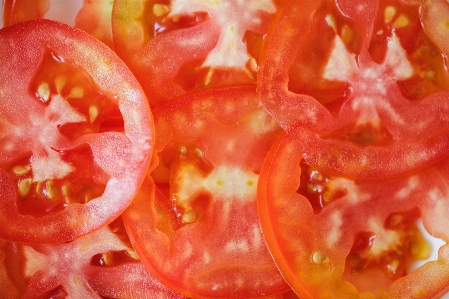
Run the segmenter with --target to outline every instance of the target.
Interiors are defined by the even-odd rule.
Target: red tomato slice
[[[185,297],[175,293],[163,286],[147,272],[142,263],[131,257],[128,253],[135,255],[130,247],[126,246],[120,238],[111,232],[109,228],[103,228],[98,231],[68,243],[30,245],[14,243],[8,243],[4,246],[9,263],[7,273],[15,279],[20,291],[16,298],[125,298],[160,298],[181,299]]]
[[[47,20],[35,20],[3,28],[0,32],[0,56],[9,58],[3,62],[0,77],[1,102],[0,107],[1,128],[0,189],[0,236],[10,240],[24,242],[54,242],[67,241],[86,234],[107,224],[115,218],[129,205],[140,185],[148,166],[153,144],[153,129],[152,118],[145,96],[137,82],[127,68],[112,51],[86,33],[61,23]],[[18,51],[26,45],[28,50]]]
[[[63,22],[81,29],[92,35],[110,47],[113,47],[112,37],[111,20],[113,1],[109,0],[75,0],[62,2],[53,0],[4,0],[4,8],[3,12],[4,26],[6,26],[27,20],[45,18]]]
[[[267,40],[260,80],[260,94],[263,104],[286,130],[297,124],[303,127],[305,158],[307,162],[335,174],[351,177],[380,178],[396,176],[419,169],[443,159],[449,151],[448,94],[449,78],[443,52],[433,44],[423,30],[417,5],[406,5],[396,1],[359,1],[321,1],[319,5],[316,1],[293,1],[278,17],[278,21],[271,30]]]
[[[448,245],[440,247],[438,261],[431,261],[412,271],[407,271],[412,262],[427,257],[431,250],[414,223],[421,216],[425,228],[430,234],[447,242],[449,236],[447,232],[448,218],[447,200],[449,195],[448,177],[449,161],[445,161],[444,167],[429,169],[423,172],[399,179],[384,181],[371,181],[355,180],[329,175],[305,164],[301,156],[302,150],[298,140],[292,140],[287,136],[276,143],[266,159],[259,178],[258,191],[258,206],[263,232],[270,250],[283,276],[300,298],[436,298],[449,288],[449,272]]]
[[[114,2],[112,26],[115,48],[117,52],[127,64],[141,83],[148,96],[151,107],[188,91],[212,85],[227,85],[237,83],[255,83],[260,48],[271,14],[276,11],[276,0],[252,1],[241,1],[231,0],[215,2],[205,1],[186,1],[118,0]]]
[[[256,205],[256,189],[259,170],[267,152],[275,138],[281,130],[259,105],[254,86],[210,90],[188,95],[171,103],[153,109],[157,134],[156,147],[158,158],[150,169],[154,169],[130,207],[123,215],[124,222],[134,247],[152,274],[165,284],[188,297],[201,298],[252,298],[280,294],[289,289],[273,262],[260,233]],[[158,186],[169,185],[168,195],[154,189],[153,177]]]

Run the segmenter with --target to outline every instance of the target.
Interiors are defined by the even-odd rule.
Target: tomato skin
[[[0,234],[5,239],[23,242],[38,242],[42,243],[68,241],[97,229],[109,223],[115,218],[128,206],[139,187],[148,166],[153,144],[153,126],[151,112],[140,86],[126,67],[109,48],[84,32],[61,23],[48,20],[34,20],[3,28],[0,32],[1,56],[11,58],[3,64],[4,71],[1,76],[1,89],[7,91],[3,95],[1,114],[8,125],[2,128],[4,144],[16,144],[15,148],[3,147],[2,152],[0,178],[2,189],[1,219],[2,227]],[[68,122],[63,118],[75,114],[75,124],[80,118],[80,112],[68,111],[62,118],[57,115],[67,107],[48,112],[44,123],[32,124],[30,120],[27,129],[36,131],[42,124],[47,134],[15,135],[9,128],[25,123],[24,115],[44,115],[46,110],[51,108],[51,103],[65,102],[61,96],[49,95],[48,106],[38,100],[35,94],[29,93],[29,85],[48,48],[52,50],[65,59],[67,63],[80,66],[94,83],[94,88],[104,91],[104,95],[117,106],[123,121],[123,132],[102,132],[86,134],[73,139],[66,137],[59,133],[57,126],[47,127],[53,121],[63,124]],[[59,152],[69,152],[86,146],[91,150],[92,157],[88,159],[96,169],[91,180],[98,179],[105,183],[105,190],[102,195],[84,204],[75,203],[55,213],[39,217],[20,214],[15,204],[18,199],[17,187],[7,172],[7,166],[32,152],[32,168],[40,155],[46,159],[51,156],[61,162]],[[51,163],[40,169],[48,174],[43,177],[47,180],[52,177]],[[16,51],[13,49],[22,49],[27,44],[27,51]],[[15,110],[4,109],[9,105],[14,105]],[[32,173],[35,179],[38,171],[35,167]],[[22,102],[16,102],[17,98],[21,98]]]
[[[307,161],[324,170],[347,177],[373,179],[399,176],[422,169],[428,165],[437,163],[446,157],[448,152],[447,91],[449,85],[444,46],[440,41],[441,49],[431,42],[432,37],[421,24],[419,5],[412,6],[396,1],[323,1],[319,2],[291,1],[271,25],[262,54],[262,66],[259,76],[259,93],[262,104],[285,130],[296,132],[295,126],[301,126],[304,134],[304,157]],[[324,27],[327,33],[321,38],[318,31]],[[390,11],[394,12],[391,16],[386,13]]]
[[[254,197],[258,171],[271,143],[281,130],[258,105],[254,86],[239,86],[224,88],[216,88],[188,94],[184,97],[153,110],[157,135],[154,159],[150,168],[150,174],[128,210],[122,216],[134,248],[152,274],[169,287],[188,297],[201,298],[254,298],[272,296],[285,292],[289,289],[275,267],[260,235]],[[157,186],[166,187],[165,194],[158,190]]]
[[[449,265],[446,254],[447,246],[441,247],[438,260],[429,262],[387,285],[386,289],[382,289],[383,280],[376,274],[370,278],[375,281],[378,288],[375,293],[359,290],[342,276],[345,270],[345,262],[357,232],[367,230],[372,219],[388,219],[388,215],[418,207],[426,230],[435,237],[446,240],[449,235],[440,228],[447,226],[446,209],[439,209],[446,204],[448,191],[447,178],[447,160],[436,168],[431,168],[424,172],[415,173],[409,177],[384,181],[354,181],[354,186],[347,178],[342,178],[349,193],[341,198],[329,203],[320,212],[314,211],[309,200],[298,192],[301,181],[301,142],[286,136],[277,140],[264,163],[259,180],[258,191],[258,209],[265,238],[275,261],[286,280],[301,298],[378,298],[434,298],[448,289]]]

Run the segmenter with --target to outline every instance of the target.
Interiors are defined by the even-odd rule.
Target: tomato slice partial
[[[314,1],[293,1],[278,17],[268,35],[260,78],[259,90],[263,105],[286,130],[300,125],[303,129],[305,156],[307,162],[332,173],[349,177],[380,178],[401,175],[423,168],[446,157],[448,152],[449,125],[446,119],[449,79],[444,53],[431,40],[422,27],[419,6],[405,4],[399,1],[322,1],[318,4]],[[294,61],[288,57],[296,57]]]
[[[95,39],[82,31],[57,22],[46,20],[33,20],[4,28],[0,31],[1,55],[9,58],[3,62],[1,76],[0,133],[1,147],[0,170],[1,200],[0,209],[1,221],[0,236],[13,241],[28,242],[54,242],[67,241],[98,229],[112,221],[128,206],[139,187],[148,166],[153,144],[153,129],[152,118],[146,98],[137,82],[126,67],[113,52]],[[27,51],[14,51],[27,45]]]
[[[286,292],[289,288],[280,275],[266,247],[260,231],[256,205],[256,189],[260,168],[268,150],[281,129],[259,105],[254,86],[242,86],[208,90],[190,94],[153,110],[157,135],[155,153],[151,174],[129,208],[122,216],[133,245],[139,255],[152,274],[165,284],[188,297],[203,298],[251,298],[272,296]]]
[[[63,22],[81,29],[92,35],[113,49],[111,23],[112,7],[114,1],[106,0],[91,0],[87,1],[79,0],[64,2],[52,0],[4,0],[3,18],[5,26],[32,19],[41,19],[45,18]]]
[[[268,155],[261,172],[258,187],[258,206],[264,235],[271,252],[282,274],[300,298],[434,298],[449,287],[449,261],[447,257],[448,245],[440,247],[438,261],[431,261],[412,271],[408,271],[412,262],[427,257],[430,249],[414,222],[421,217],[425,228],[430,234],[447,242],[449,236],[443,228],[448,225],[446,204],[449,192],[447,181],[448,160],[444,165],[405,177],[392,180],[365,181],[333,176],[304,163],[300,141],[291,139],[287,136],[278,141]]]
[[[269,0],[259,1],[237,1],[233,0],[216,2],[193,1],[187,2],[183,1],[125,0],[118,0],[114,2],[112,26],[115,48],[120,57],[125,61],[143,86],[152,107],[169,100],[188,91],[210,86],[255,83],[260,48],[271,16],[276,10],[278,1]],[[233,13],[229,13],[230,8]]]
[[[171,291],[163,286],[149,274],[132,249],[125,244],[110,228],[106,227],[96,232],[67,243],[49,244],[39,244],[31,245],[19,243],[7,242],[3,245],[5,255],[8,260],[5,273],[9,276],[18,290],[15,297],[3,297],[7,298],[65,298],[163,298],[180,299],[184,297]]]

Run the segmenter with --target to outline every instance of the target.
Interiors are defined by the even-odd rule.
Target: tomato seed
[[[326,256],[321,252],[319,251],[317,251],[313,253],[312,257],[312,261],[317,264],[321,264],[322,263],[326,260]]]
[[[21,196],[26,196],[29,192],[31,187],[32,181],[32,179],[30,178],[25,178],[27,179],[20,180],[18,185],[18,189],[19,193]]]
[[[99,112],[98,107],[94,106],[90,106],[89,109],[89,119],[91,123],[95,121],[95,120],[99,114]]]
[[[17,165],[12,168],[13,173],[17,175],[23,175],[27,173],[31,170],[31,165]]]
[[[387,6],[384,12],[384,19],[385,23],[387,23],[391,22],[396,14],[396,8],[392,6]]]
[[[81,87],[76,87],[72,88],[69,95],[67,96],[70,98],[80,98],[84,97],[85,92],[83,88]]]
[[[37,91],[38,95],[43,102],[47,102],[50,98],[50,87],[48,83],[45,82],[40,84]]]
[[[400,15],[396,20],[393,25],[393,27],[397,29],[398,28],[402,28],[408,26],[410,22],[407,16],[404,15]]]
[[[170,10],[169,6],[162,4],[155,4],[153,7],[153,14],[158,17],[160,17],[168,13]]]

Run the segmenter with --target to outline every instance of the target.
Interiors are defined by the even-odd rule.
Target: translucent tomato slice
[[[64,1],[50,0],[4,0],[3,18],[4,26],[6,26],[27,20],[44,18],[59,21],[81,29],[95,37],[110,47],[113,48],[111,22],[113,0],[91,0],[87,1],[81,0]]]
[[[264,163],[259,179],[258,190],[258,208],[264,235],[271,253],[284,277],[300,298],[436,298],[449,288],[449,264],[446,244],[439,249],[438,260],[427,262],[412,271],[411,266],[414,262],[428,257],[430,249],[415,221],[421,218],[425,228],[430,234],[447,242],[449,236],[445,228],[448,224],[447,201],[449,193],[448,176],[448,160],[441,166],[408,176],[392,180],[363,181],[334,176],[303,163],[301,143],[286,136],[278,141],[273,147]]]
[[[432,42],[441,31],[436,32],[422,27],[426,10],[424,5],[421,15],[419,5],[390,0],[376,1],[326,1],[293,1],[287,5],[270,29],[265,46],[259,85],[261,100],[264,106],[286,131],[296,125],[303,127],[305,158],[307,162],[332,173],[349,177],[380,178],[397,176],[423,168],[444,158],[448,152],[449,124],[447,120],[449,77],[442,40],[436,44]],[[442,23],[445,17],[440,17]]]
[[[112,26],[115,48],[120,57],[125,61],[141,83],[148,97],[152,107],[169,100],[186,92],[210,86],[255,83],[260,49],[271,15],[276,11],[278,0],[252,1],[238,1],[232,0],[215,2],[205,1],[186,1],[124,0],[115,0],[113,9]]]
[[[70,240],[105,226],[120,214],[130,203],[140,185],[148,166],[153,144],[153,130],[152,117],[145,97],[138,83],[126,67],[111,50],[97,40],[82,31],[57,22],[46,20],[34,20],[3,28],[0,32],[2,57],[9,57],[2,65],[0,92],[0,172],[1,198],[0,209],[1,221],[0,236],[9,240],[25,242],[57,242]],[[26,46],[27,51],[15,51]]]
[[[272,296],[286,292],[288,288],[272,260],[260,231],[256,205],[256,189],[260,168],[268,150],[281,129],[259,105],[254,86],[216,89],[194,93],[154,109],[156,130],[158,134],[155,158],[150,175],[130,207],[122,216],[133,245],[144,263],[155,276],[168,286],[188,297],[211,298],[250,298]],[[163,191],[155,191],[156,185]]]

